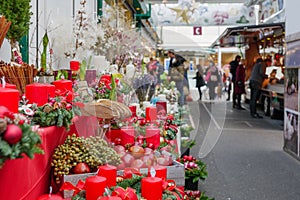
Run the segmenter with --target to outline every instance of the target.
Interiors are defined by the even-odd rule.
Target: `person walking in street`
[[[236,99],[235,87],[236,73],[236,69],[238,66],[241,59],[241,56],[240,55],[236,55],[235,60],[234,60],[229,63],[230,65],[230,70],[231,76],[232,74],[231,80],[233,84],[233,89],[232,98],[233,104],[233,108],[235,108],[237,104]]]
[[[176,85],[176,87],[180,94],[180,96],[178,100],[179,106],[184,106],[185,102],[184,85],[184,72],[185,74],[184,66],[184,62],[186,62],[186,59],[181,56],[182,55],[175,54],[175,51],[171,49],[168,52],[169,58],[170,56],[170,61],[168,73],[168,80],[170,81],[174,81]]]
[[[245,60],[241,58],[239,66],[236,69],[235,87],[234,92],[235,90],[237,103],[236,108],[240,110],[244,110],[246,109],[241,106],[241,96],[246,93],[245,90]]]
[[[258,58],[252,70],[250,78],[250,87],[251,93],[249,105],[250,105],[250,113],[253,118],[264,118],[258,114],[256,108],[257,104],[256,103],[258,99],[260,94],[260,90],[262,86],[262,84],[265,78],[267,78],[265,74],[266,65],[269,61],[267,59],[265,63],[262,58]]]
[[[199,96],[199,101],[203,100],[202,99],[202,94],[201,87],[205,85],[206,85],[206,84],[203,77],[203,70],[201,65],[197,65],[198,72],[197,70],[196,75],[193,79],[196,79],[196,87],[198,88]]]
[[[207,70],[205,79],[207,83],[207,85],[209,89],[209,96],[210,100],[214,100],[215,98],[215,91],[216,87],[220,84],[221,80],[221,78],[218,70],[213,61],[210,61],[209,66]]]

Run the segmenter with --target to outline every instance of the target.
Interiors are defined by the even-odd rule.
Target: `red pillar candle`
[[[56,90],[59,90],[63,92],[67,90],[70,91],[72,91],[72,81],[68,80],[59,80],[55,81],[51,84],[55,85]]]
[[[136,117],[137,115],[136,114],[137,110],[137,106],[134,105],[130,105],[129,108],[130,109],[132,113],[132,117]]]
[[[157,115],[160,116],[166,116],[167,112],[167,102],[165,101],[160,101],[156,102]]]
[[[159,166],[157,165],[152,167],[154,168],[156,173],[155,172],[155,177],[161,178],[166,180],[167,178],[167,168],[163,166]],[[148,177],[152,176],[151,175],[150,172],[150,168],[148,171]]]
[[[153,121],[157,119],[157,113],[156,108],[151,106],[152,107],[146,107],[146,120],[149,121]]]
[[[108,196],[100,198],[97,200],[123,200],[119,197],[115,196]]]
[[[51,84],[46,84],[47,88],[48,94],[49,97],[54,98],[55,96],[55,86]]]
[[[37,200],[63,200],[63,198],[61,196],[53,194],[44,194],[46,195],[39,196]]]
[[[106,179],[105,177],[97,176],[87,177],[85,184],[86,192],[86,200],[97,200],[98,197],[102,196],[105,190],[106,184]]]
[[[143,197],[148,200],[161,200],[162,198],[162,180],[161,178],[153,177],[146,177],[142,179],[141,184],[141,189],[142,197]]]
[[[0,88],[0,104],[1,106],[5,106],[9,111],[16,113],[18,113],[19,101],[19,95],[20,95],[18,90],[14,89],[6,88]]]
[[[96,175],[104,177],[107,179],[106,184],[107,182],[107,187],[117,186],[116,185],[116,180],[117,172],[117,168],[114,166],[106,164],[107,165],[99,166],[98,169],[98,174]]]
[[[43,106],[44,104],[48,103],[48,99],[49,97],[48,92],[48,88],[46,84],[34,83],[32,84],[26,85],[26,97],[28,100],[30,104],[35,103],[39,106]]]
[[[5,84],[5,88],[16,89],[17,89],[16,85],[7,83]],[[1,89],[3,86],[1,83],[0,85]]]
[[[75,60],[71,60],[73,61],[70,61],[70,69],[73,71],[78,71],[80,67],[80,62]]]

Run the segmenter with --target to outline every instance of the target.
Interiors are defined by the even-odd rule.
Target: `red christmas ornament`
[[[3,136],[4,140],[8,142],[8,143],[12,145],[13,144],[17,144],[15,143],[19,142],[22,137],[22,131],[20,127],[16,125],[12,124],[8,124],[10,125],[7,125],[6,131],[5,131]]]

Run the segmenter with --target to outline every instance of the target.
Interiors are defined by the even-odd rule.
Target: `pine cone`
[[[0,119],[0,134],[4,133],[6,130],[7,124],[6,120],[2,119]]]

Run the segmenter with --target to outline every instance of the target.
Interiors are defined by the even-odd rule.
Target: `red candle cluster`
[[[39,106],[42,106],[48,102],[49,97],[54,97],[55,93],[55,86],[50,84],[33,83],[33,84],[26,85],[26,98],[28,99],[29,103],[35,103]]]
[[[5,106],[9,111],[16,113],[18,113],[19,97],[19,91],[15,89],[5,88],[0,88],[0,104],[1,106]]]
[[[106,178],[104,177],[97,176],[87,177],[85,184],[86,190],[86,200],[97,200],[98,197],[102,196],[105,190],[106,184]]]
[[[108,165],[99,166],[98,170],[98,174],[96,175],[104,177],[107,179],[106,184],[107,182],[107,187],[117,186],[116,185],[116,180],[117,172],[117,168],[114,166],[110,165],[106,164]]]
[[[162,180],[161,178],[153,177],[146,177],[142,179],[141,185],[141,189],[142,197],[143,197],[148,200],[161,200],[162,198],[162,191],[163,193],[162,186]]]

